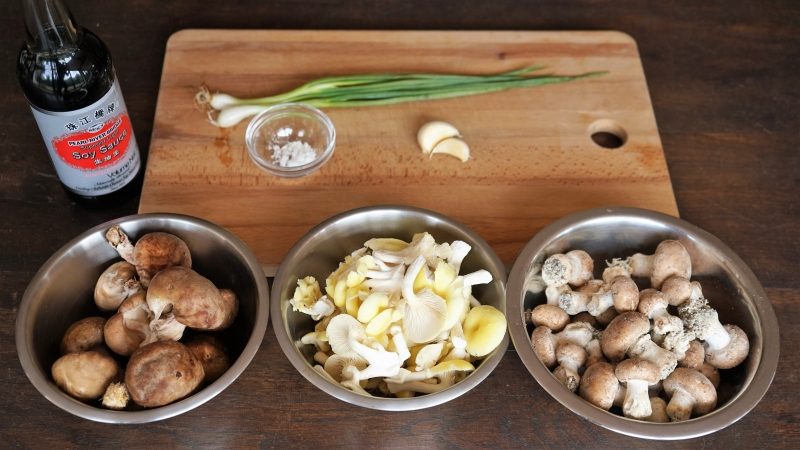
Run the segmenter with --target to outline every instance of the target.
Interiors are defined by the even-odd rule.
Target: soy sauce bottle
[[[100,39],[93,33],[76,25],[71,13],[60,0],[23,0],[27,39],[20,52],[17,67],[18,80],[28,101],[58,176],[68,195],[77,201],[92,206],[109,206],[137,193],[141,179],[142,161],[122,94],[117,80],[109,51]]]

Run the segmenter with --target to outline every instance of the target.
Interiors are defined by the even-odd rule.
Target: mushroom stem
[[[648,382],[641,380],[629,380],[626,385],[626,392],[623,407],[624,416],[641,419],[650,416],[652,413],[651,405],[648,393]]]
[[[695,401],[693,396],[683,389],[677,389],[672,395],[672,397],[666,409],[667,415],[674,421],[682,421],[687,420],[690,418],[693,406]]]
[[[652,341],[648,334],[644,334],[638,338],[628,351],[630,357],[643,359],[653,363],[659,368],[659,379],[663,380],[674,370],[677,365],[677,356],[673,353],[660,347]]]

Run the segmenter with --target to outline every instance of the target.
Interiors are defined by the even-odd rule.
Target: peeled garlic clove
[[[443,140],[434,146],[430,153],[431,156],[437,154],[445,154],[453,156],[459,159],[463,162],[466,162],[470,156],[470,151],[468,145],[462,140],[456,137],[452,137]]]
[[[506,319],[503,313],[489,305],[482,305],[473,308],[468,312],[463,324],[463,330],[465,338],[467,342],[466,351],[471,355],[478,357],[483,357],[495,349],[500,343],[505,336],[506,328]]]
[[[387,329],[388,329],[392,322],[392,317],[393,309],[389,308],[384,310],[380,313],[375,316],[367,325],[365,330],[368,335],[373,336],[378,336],[385,333]]]
[[[357,319],[363,323],[368,323],[383,310],[388,306],[389,300],[388,296],[386,294],[379,292],[373,292],[368,296],[357,310]]]
[[[417,137],[418,143],[423,153],[427,154],[431,152],[436,145],[448,138],[460,136],[459,131],[451,124],[441,121],[433,121],[425,124],[419,129]]]

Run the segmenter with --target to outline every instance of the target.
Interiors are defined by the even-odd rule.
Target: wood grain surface
[[[107,210],[95,211],[69,201],[61,189],[13,71],[24,33],[20,2],[0,2],[0,48],[2,100],[0,108],[0,324],[0,446],[7,448],[632,448],[800,449],[800,397],[797,386],[800,369],[800,277],[796,276],[800,260],[800,153],[797,145],[800,127],[800,3],[794,0],[625,1],[581,0],[511,0],[477,1],[401,0],[363,1],[297,0],[217,2],[137,0],[66,0],[79,22],[100,36],[110,48],[138,140],[146,156],[149,150],[167,40],[173,33],[186,28],[404,30],[622,30],[637,41],[680,217],[718,236],[749,265],[765,287],[780,323],[781,358],[772,386],[757,407],[739,421],[711,435],[679,442],[651,442],[619,435],[580,418],[551,398],[528,373],[511,348],[491,376],[467,395],[436,408],[410,413],[378,413],[349,406],[321,392],[301,377],[283,355],[270,328],[256,357],[236,382],[207,404],[177,417],[154,424],[113,426],[86,421],[58,409],[37,391],[22,372],[15,346],[14,323],[23,292],[38,269],[57,249],[91,226],[138,211],[138,196]]]
[[[144,186],[139,212],[176,212],[201,217],[228,228],[245,240],[263,264],[274,267],[305,232],[324,219],[353,208],[378,204],[401,204],[431,209],[464,222],[485,238],[508,265],[537,230],[567,213],[590,207],[617,205],[643,207],[677,215],[677,208],[636,44],[630,36],[616,32],[464,32],[215,30],[187,30],[174,34],[168,41]],[[561,84],[444,100],[384,106],[327,110],[337,130],[336,150],[331,160],[316,173],[300,179],[284,179],[264,172],[249,159],[244,141],[246,121],[231,129],[220,130],[207,123],[205,115],[196,110],[191,100],[200,85],[241,97],[277,94],[321,76],[368,73],[497,73],[532,65],[546,65],[545,71],[562,75],[607,70],[608,75]],[[445,156],[429,157],[421,153],[415,138],[420,126],[430,120],[445,120],[457,125],[472,151],[467,163]],[[622,148],[610,149],[594,143],[590,136],[598,124],[605,132],[621,126],[627,139]]]

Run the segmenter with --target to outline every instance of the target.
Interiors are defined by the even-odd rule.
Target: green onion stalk
[[[511,89],[561,83],[605,74],[604,70],[574,75],[530,74],[543,68],[542,66],[531,66],[526,68],[490,75],[431,74],[418,73],[398,74],[373,74],[334,76],[314,80],[285,93],[257,98],[238,98],[222,93],[211,93],[207,87],[201,87],[194,100],[196,105],[207,113],[211,123],[220,127],[231,127],[243,120],[277,104],[286,103],[303,103],[321,108],[357,107],[387,105],[405,102],[442,99],[496,92]]]

